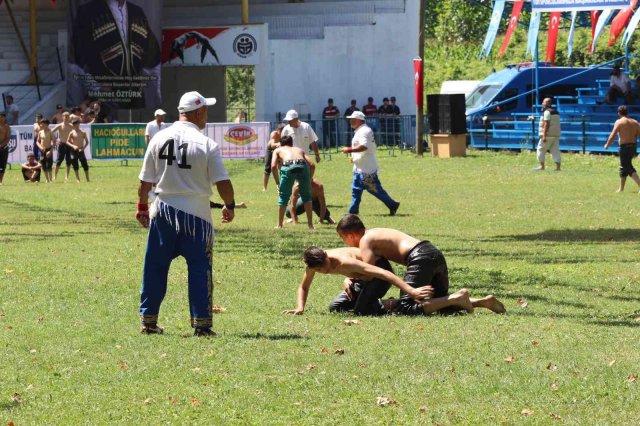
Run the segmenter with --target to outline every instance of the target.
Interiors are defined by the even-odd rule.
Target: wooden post
[[[242,0],[242,24],[245,25],[249,24],[249,0]]]
[[[416,152],[417,156],[423,156],[423,140],[424,128],[423,124],[424,120],[424,109],[422,102],[417,104],[416,111]],[[420,0],[419,5],[419,24],[418,53],[417,57],[424,58],[425,39],[424,35],[425,17],[425,0]]]

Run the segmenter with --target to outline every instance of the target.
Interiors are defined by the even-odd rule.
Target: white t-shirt
[[[159,131],[169,127],[169,123],[162,122],[158,127],[157,121],[153,120],[146,125],[145,134],[145,136],[149,136],[151,140]]]
[[[223,163],[220,149],[217,143],[203,134],[195,124],[183,121],[177,121],[172,125],[156,134],[150,142],[144,157],[142,169],[139,176],[140,181],[155,183],[155,191],[157,195],[157,199],[177,209],[196,216],[212,224],[212,219],[209,201],[212,191],[211,185],[221,181],[230,179]],[[157,213],[156,209],[150,209],[152,218]]]
[[[626,74],[621,71],[619,75],[617,76],[612,75],[611,78],[610,82],[610,86],[615,86],[619,88],[623,93],[627,93],[627,84],[630,84],[630,80],[628,76]]]
[[[285,126],[281,133],[281,136],[291,136],[293,140],[293,146],[301,148],[308,153],[310,144],[319,140],[316,134],[313,129],[308,123],[300,121],[298,127],[294,128],[289,125]]]
[[[356,148],[362,146],[366,146],[367,150],[360,152],[352,152],[352,159],[354,166],[354,171],[360,173],[371,174],[377,172],[378,168],[378,165],[376,157],[376,146],[373,132],[370,127],[365,124],[363,124],[356,129],[352,141],[352,148]]]

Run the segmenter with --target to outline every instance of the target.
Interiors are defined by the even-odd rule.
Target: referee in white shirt
[[[161,109],[157,109],[154,114],[154,120],[149,122],[146,126],[145,133],[145,142],[148,146],[150,141],[160,130],[162,130],[170,125],[164,122],[165,118],[166,112]]]
[[[391,216],[395,215],[400,205],[400,203],[393,200],[389,194],[384,190],[378,177],[378,165],[376,157],[376,147],[373,132],[366,122],[365,114],[359,111],[354,111],[349,117],[351,126],[355,132],[352,141],[351,147],[343,147],[342,152],[352,154],[353,171],[352,194],[352,199],[349,209],[349,213],[354,214],[359,214],[359,207],[364,190],[366,190],[385,204],[389,210]]]
[[[143,272],[140,311],[142,326],[141,332],[145,334],[161,334],[164,330],[157,325],[160,306],[166,293],[168,272],[172,259],[182,255],[186,260],[188,269],[189,300],[192,326],[196,336],[216,336],[211,329],[213,300],[212,258],[214,234],[209,199],[212,193],[211,187],[214,183],[225,205],[222,209],[222,223],[231,222],[234,217],[234,189],[224,166],[219,145],[202,133],[208,118],[207,107],[215,104],[215,98],[205,98],[197,92],[187,92],[181,98],[178,108],[180,120],[155,135],[148,146],[139,177],[140,181],[136,218],[145,227],[149,227],[148,239]],[[148,194],[154,184],[156,197],[149,209]]]
[[[321,161],[317,142],[318,138],[312,127],[307,123],[300,120],[296,111],[292,109],[287,112],[284,119],[288,123],[281,132],[281,137],[287,136],[291,136],[293,140],[293,147],[297,147],[302,149],[306,152],[308,152],[310,147],[314,152],[317,164]]]

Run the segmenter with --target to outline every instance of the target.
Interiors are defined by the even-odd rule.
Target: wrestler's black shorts
[[[40,163],[45,171],[49,171],[52,169],[53,163],[53,157],[52,148],[48,148],[50,149],[46,149],[42,152],[42,156],[40,160]]]
[[[8,146],[0,149],[0,172],[5,172],[8,160],[9,150]]]
[[[81,167],[82,165],[83,170],[87,171],[89,169],[86,157],[84,151],[79,152],[73,149],[69,149],[69,155],[71,160],[71,164],[74,170],[79,170],[79,166],[78,162],[79,160]]]
[[[264,174],[268,176],[270,175],[271,171],[271,163],[273,154],[273,150],[267,149],[265,160]]]
[[[69,165],[71,164],[71,160],[70,158],[68,146],[65,144],[59,144],[58,147],[58,154],[56,162],[56,164],[58,167],[63,163],[61,162],[66,161],[66,164]]]
[[[624,144],[620,145],[619,152],[620,163],[619,174],[621,178],[633,175],[636,171],[632,164],[632,159],[636,156],[637,152],[637,144],[633,143],[634,144]]]
[[[405,260],[407,267],[407,271],[404,278],[405,282],[415,288],[430,285],[434,288],[433,298],[448,296],[449,281],[447,265],[444,256],[440,250],[428,241],[423,241],[419,243],[410,251]],[[407,315],[423,315],[424,313],[422,306],[414,301],[411,297],[402,292],[396,313]]]

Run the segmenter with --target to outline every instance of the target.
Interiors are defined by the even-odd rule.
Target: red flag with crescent
[[[523,6],[524,2],[523,0],[516,0],[513,4],[513,6],[509,23],[503,42],[498,55],[498,58],[501,58],[505,52],[508,45],[511,37],[517,26],[519,17]]]
[[[561,17],[561,12],[551,12],[550,15],[548,35],[548,39],[546,57],[546,61],[552,63],[552,65],[555,65],[555,59],[557,42],[559,25]]]
[[[592,53],[591,48],[593,45],[598,18],[601,12],[600,10],[591,10],[590,13],[592,32],[592,38],[590,43],[587,49],[587,55],[591,53]]]
[[[638,0],[631,0],[630,8],[629,7],[618,12],[618,13],[612,21],[611,24],[608,46],[612,46],[617,40],[622,31],[627,25],[633,14]]]

